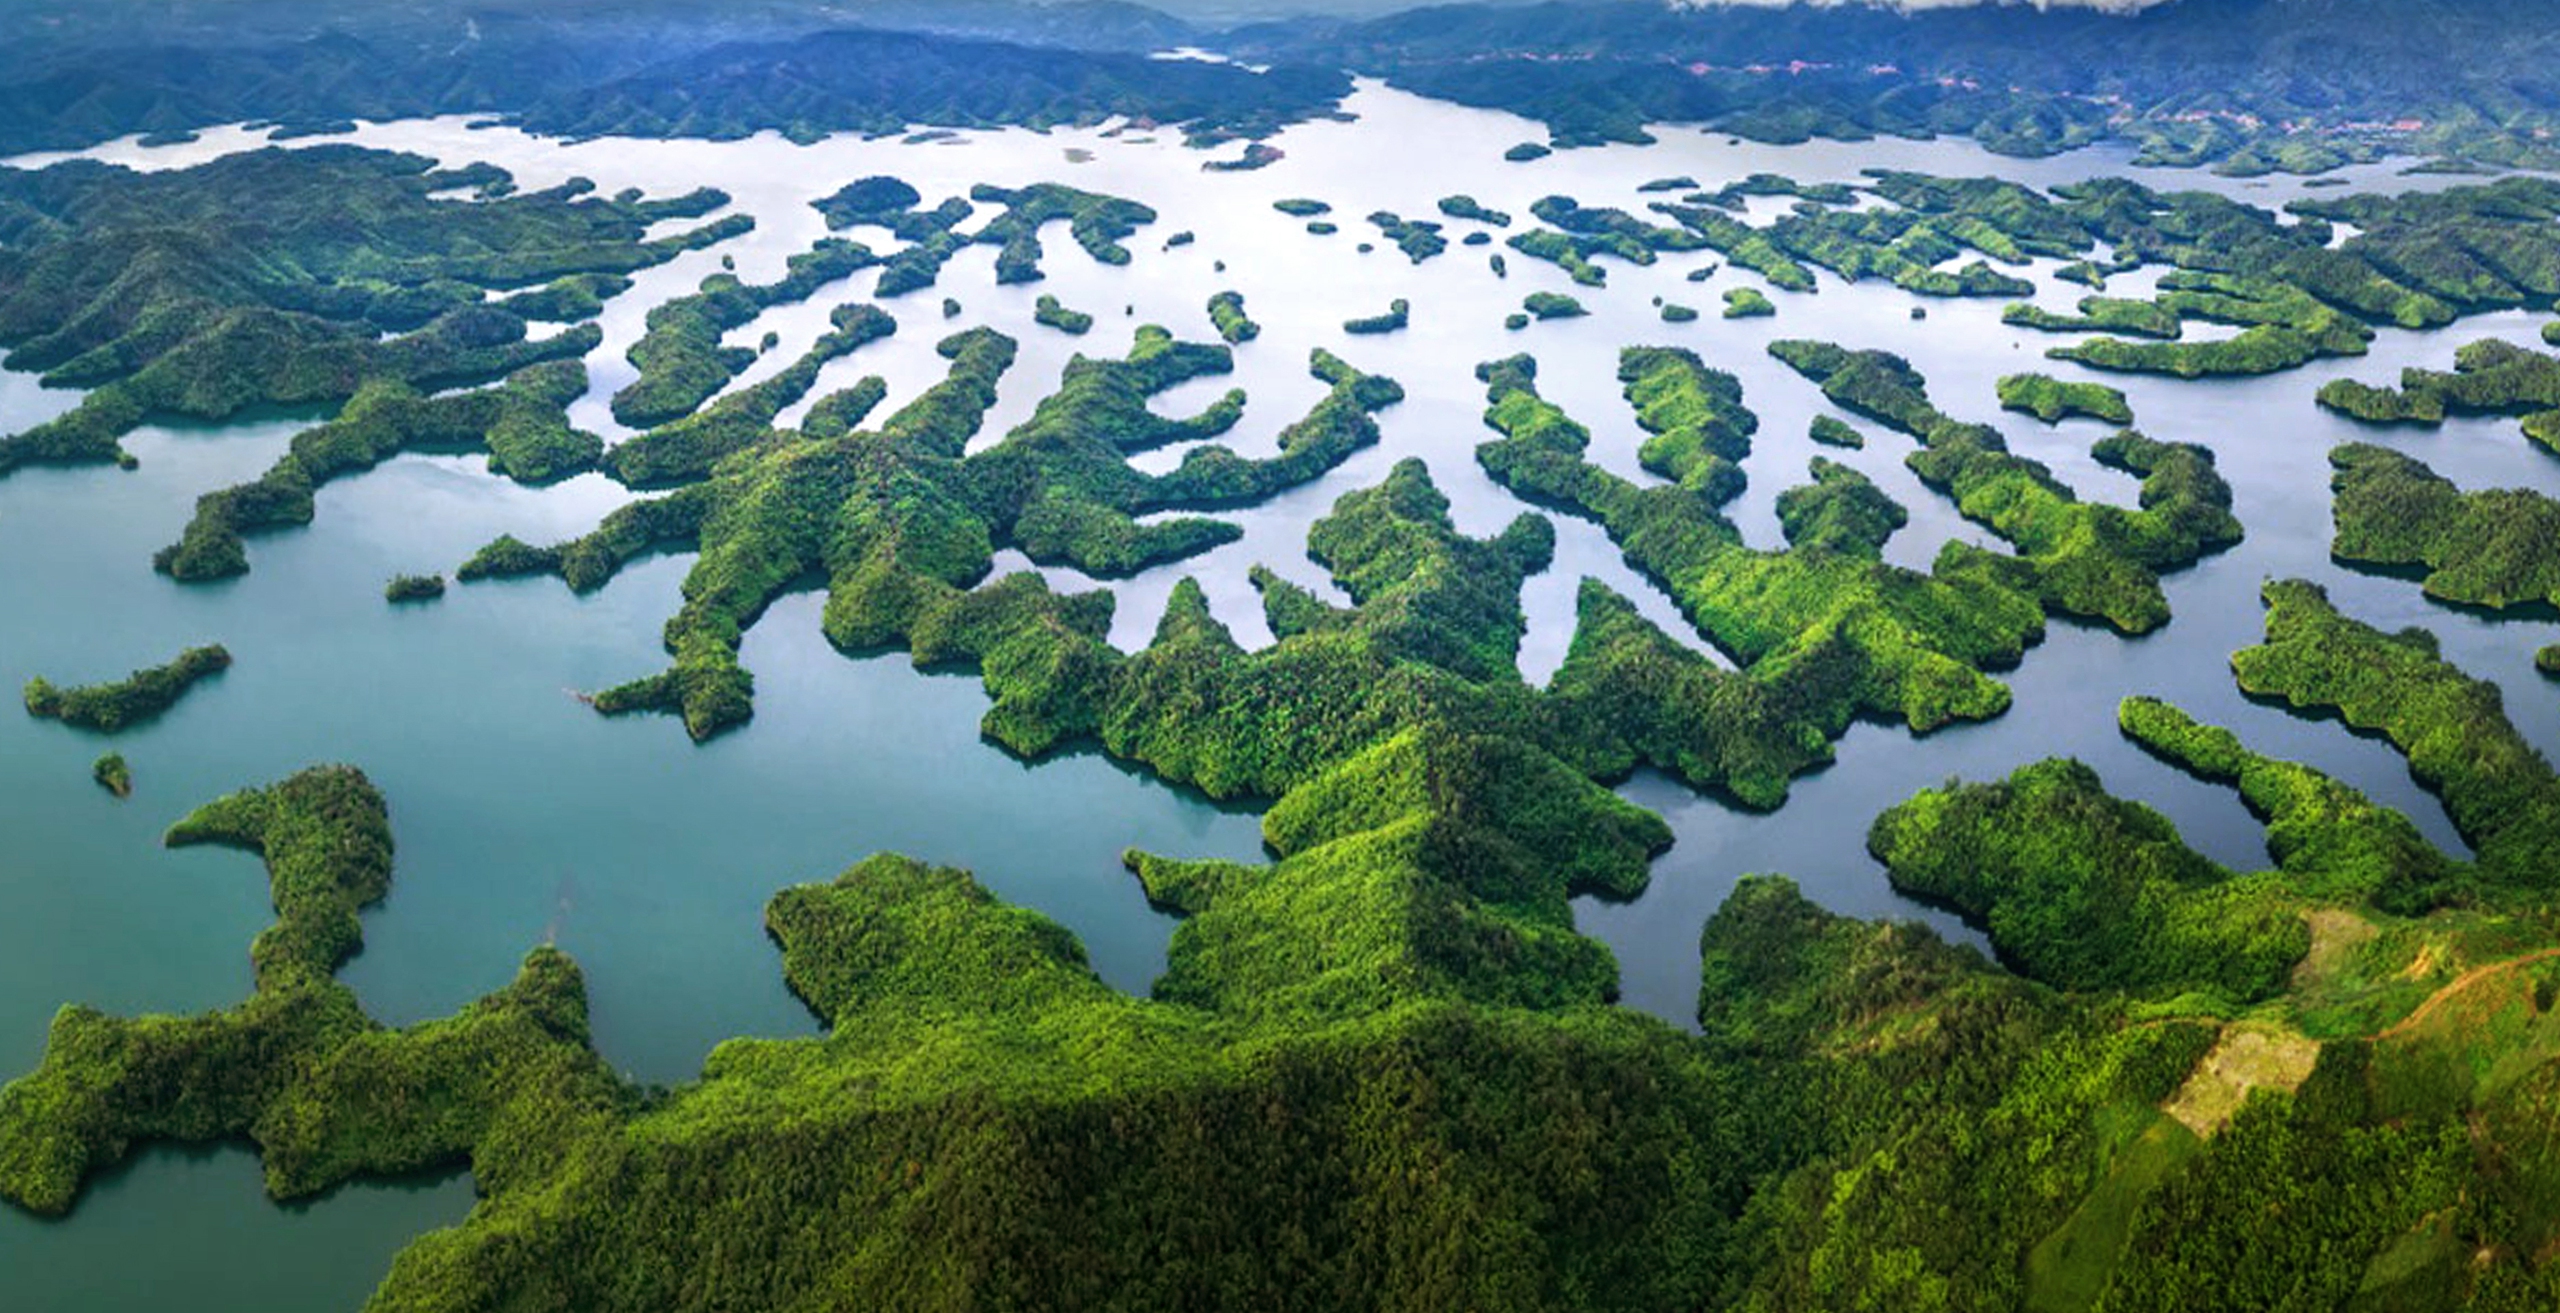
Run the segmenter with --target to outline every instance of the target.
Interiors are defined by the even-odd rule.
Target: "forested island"
[[[93,1225],[152,1275],[213,1261],[189,1211],[268,1199],[316,1211],[425,1194],[369,1309],[889,1309],[2533,1310],[2560,1307],[2560,789],[2548,752],[2560,627],[2560,197],[2547,31],[2483,1],[2242,0],[2216,7],[1473,5],[1276,19],[1085,0],[694,5],[596,0],[499,13],[446,0],[321,16],[272,0],[155,11],[150,45],[66,0],[0,13],[0,148],[96,149],[0,168],[0,569],[30,721],[0,760],[12,881],[0,881],[0,1016],[25,1029],[0,1096],[1,1302]],[[719,1026],[707,1046],[616,981],[685,956],[635,928],[693,919],[747,945],[766,997],[688,999]],[[248,941],[220,973],[136,979],[211,924]],[[675,893],[643,851],[698,830],[721,844]],[[116,844],[235,849],[108,881]],[[249,1177],[165,1204],[154,1183],[255,1157]],[[632,1064],[629,1033],[684,1036],[681,1071]],[[812,865],[730,821],[843,845]],[[71,686],[210,630],[212,643],[109,682]],[[528,817],[594,826],[545,851]]]

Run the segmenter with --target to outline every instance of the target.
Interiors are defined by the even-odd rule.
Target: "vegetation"
[[[1810,467],[1815,483],[1786,490],[1779,495],[1776,511],[1790,545],[1880,559],[1883,544],[1909,520],[1907,511],[1854,469],[1816,456]]]
[[[585,393],[588,373],[577,360],[559,360],[524,369],[493,388],[428,395],[394,379],[367,383],[331,421],[295,435],[286,453],[257,480],[203,495],[180,540],[156,552],[153,568],[181,582],[194,583],[234,577],[249,571],[245,535],[310,523],[316,512],[316,490],[334,480],[367,471],[404,452],[487,451],[492,469],[524,483],[547,482],[594,467],[605,452],[602,438],[570,427],[565,408]],[[585,341],[599,340],[591,327]]]
[[[1694,307],[1674,302],[1664,302],[1659,309],[1660,318],[1666,323],[1685,323],[1697,321],[1699,313]]]
[[[1767,296],[1754,287],[1734,287],[1725,290],[1723,316],[1728,319],[1775,316],[1777,309]]]
[[[605,455],[602,467],[619,481],[636,488],[658,487],[700,478],[730,455],[766,440],[778,413],[807,395],[825,364],[896,331],[896,322],[874,305],[852,302],[831,312],[832,329],[790,366],[760,382],[719,397],[706,408],[618,444]],[[857,387],[855,395],[837,400],[836,405],[858,404],[865,412],[879,399]],[[831,405],[812,405],[811,420],[823,425],[840,422]]]
[[[1528,314],[1540,320],[1576,317],[1588,314],[1579,300],[1566,294],[1546,292],[1533,292],[1523,299],[1523,308]]]
[[[2149,632],[2170,619],[2158,572],[2179,568],[2240,541],[2241,527],[2230,512],[2231,490],[2214,469],[2209,449],[2160,443],[2129,430],[2101,441],[2091,449],[2100,461],[2144,478],[2139,510],[2082,502],[2041,464],[2012,454],[1997,431],[1944,416],[1928,399],[1925,382],[1901,357],[1879,351],[1850,351],[1830,343],[1784,339],[1771,344],[1770,353],[1819,385],[1832,403],[1910,434],[1922,445],[1905,461],[1926,485],[1951,497],[1964,514],[2011,542],[2018,554],[2005,556],[1952,540],[1935,563],[1939,575],[1995,581],[2063,614],[2103,620],[2127,633]]]
[[[441,598],[446,590],[446,582],[442,575],[399,575],[390,580],[385,589],[385,600],[396,604],[429,601]]]
[[[1311,218],[1329,213],[1333,208],[1330,203],[1309,198],[1284,198],[1273,203],[1273,208],[1286,215],[1302,218]]]
[[[1447,240],[1440,235],[1444,225],[1426,220],[1409,220],[1390,211],[1380,210],[1370,214],[1367,221],[1379,228],[1384,239],[1393,243],[1416,265],[1446,250]]]
[[[2511,415],[2521,417],[2525,434],[2547,449],[2560,454],[2560,357],[2538,352],[2497,339],[2481,339],[2457,350],[2455,371],[2443,373],[2412,368],[2404,371],[2400,389],[2377,388],[2348,379],[2333,380],[2318,392],[2319,404],[2371,424],[2410,423],[2433,427],[2449,415]]]
[[[1231,345],[1240,345],[1257,337],[1261,327],[1248,316],[1240,293],[1228,289],[1212,295],[1208,303],[1208,314],[1220,337]]]
[[[1769,143],[1961,134],[2005,155],[2044,156],[2109,139],[2131,144],[2144,165],[2213,165],[2229,173],[2318,172],[2401,149],[2508,165],[2551,158],[2536,133],[2553,125],[2541,102],[2504,94],[2550,64],[2552,40],[2510,32],[2507,12],[2484,0],[2442,4],[2427,33],[2396,40],[2388,24],[2401,10],[2381,0],[2334,0],[2310,11],[2279,5],[2233,13],[2150,7],[2133,16],[2072,5],[2021,12],[1954,9],[1903,23],[1900,12],[1829,6],[1780,7],[1729,17],[1634,3],[1602,4],[1554,14],[1477,4],[1349,22],[1267,28],[1238,46],[1239,57],[1319,60],[1353,66],[1420,94],[1540,119],[1559,146],[1652,142],[1648,124],[1685,123]],[[2376,133],[2401,115],[2415,128]]]
[[[615,420],[635,428],[653,427],[689,416],[757,358],[748,348],[722,346],[723,337],[769,309],[806,300],[823,287],[879,261],[866,246],[828,238],[809,251],[792,257],[785,277],[770,285],[746,285],[727,272],[706,278],[699,292],[663,303],[648,312],[645,333],[626,354],[640,375],[611,398]]]
[[[359,772],[336,766],[309,771],[268,789],[238,794],[199,810],[169,831],[169,844],[221,843],[264,854],[278,919],[252,945],[256,992],[237,1008],[190,1017],[118,1018],[75,1006],[56,1014],[42,1066],[0,1091],[0,1194],[42,1214],[67,1211],[88,1177],[122,1159],[139,1139],[201,1142],[246,1136],[261,1148],[269,1193],[283,1200],[317,1194],[357,1174],[397,1173],[471,1162],[486,1188],[554,1171],[569,1137],[593,1130],[631,1100],[586,1045],[583,989],[574,965],[553,949],[536,949],[514,984],[450,1018],[392,1032],[371,1021],[334,973],[361,945],[358,912],[386,894],[392,845],[383,802]]]
[[[1470,195],[1456,194],[1439,199],[1437,203],[1439,211],[1450,218],[1477,222],[1507,229],[1513,221],[1509,213],[1485,207]]]
[[[1865,444],[1864,437],[1857,428],[1833,416],[1817,414],[1810,424],[1810,437],[1818,444],[1849,449],[1862,449]]]
[[[502,537],[461,569],[465,579],[551,573],[583,591],[600,586],[636,554],[661,547],[699,547],[682,610],[667,625],[672,669],[596,695],[600,712],[679,711],[696,739],[731,729],[751,716],[752,680],[736,659],[743,632],[774,598],[812,578],[829,580],[828,636],[856,650],[915,636],[920,658],[968,660],[1027,623],[1026,640],[1050,633],[1083,635],[1108,617],[1088,598],[1057,598],[1024,577],[972,594],[1001,546],[1101,576],[1128,574],[1233,540],[1232,524],[1182,512],[1248,504],[1317,477],[1377,437],[1370,412],[1400,398],[1401,390],[1319,351],[1312,368],[1332,389],[1305,418],[1280,434],[1278,455],[1254,461],[1215,444],[1194,447],[1172,473],[1148,476],[1126,464],[1132,453],[1215,437],[1241,418],[1245,397],[1233,390],[1198,417],[1170,421],[1151,412],[1146,398],[1176,384],[1232,368],[1228,347],[1185,343],[1150,325],[1124,360],[1072,359],[1059,390],[993,447],[963,455],[1015,354],[1012,340],[980,328],[944,340],[951,376],[873,430],[832,435],[771,433],[738,456],[685,476],[702,480],[613,512],[592,535],[547,549]],[[1013,722],[1030,714],[1000,697],[989,732],[1027,752],[1043,750],[1061,730]]]
[[[1578,285],[1599,286],[1606,282],[1606,271],[1592,261],[1604,254],[1639,265],[1655,264],[1657,252],[1698,250],[1706,241],[1687,230],[1653,225],[1619,209],[1583,206],[1570,197],[1552,194],[1532,203],[1532,214],[1553,227],[1531,229],[1508,238],[1507,245],[1523,254],[1559,265]]]
[[[1402,330],[1407,326],[1409,317],[1409,304],[1404,298],[1396,298],[1384,313],[1344,321],[1343,328],[1346,333],[1358,335],[1388,333]]]
[[[2420,629],[2389,635],[2339,614],[2322,589],[2299,580],[2268,584],[2267,641],[2232,657],[2235,677],[2245,691],[2300,707],[2333,711],[2353,727],[2385,736],[2409,759],[2410,771],[2443,799],[2447,813],[2474,851],[2482,878],[2503,885],[2543,888],[2560,868],[2560,790],[2547,759],[2507,722],[2497,685],[2473,679],[2441,659],[2433,639]]]
[[[1478,460],[1495,480],[1525,498],[1596,519],[1640,571],[1661,583],[1701,632],[1731,658],[1739,673],[1719,670],[1652,628],[1623,600],[1593,584],[1584,590],[1576,637],[1555,686],[1559,697],[1605,726],[1621,760],[1651,764],[1759,807],[1777,805],[1791,776],[1828,758],[1828,745],[1859,715],[1890,716],[1923,730],[2004,711],[2008,692],[1981,671],[2014,663],[2042,628],[2036,605],[1991,580],[1942,581],[1823,546],[1770,554],[1749,549],[1719,508],[1743,486],[1739,465],[1758,421],[1741,403],[1739,384],[1681,349],[1631,348],[1622,353],[1621,381],[1651,439],[1640,454],[1646,469],[1667,482],[1640,486],[1587,461],[1588,432],[1534,390],[1534,365],[1523,356],[1479,367],[1489,386],[1488,424],[1504,436],[1478,449]],[[1864,501],[1838,475],[1802,517],[1810,524],[1822,501]]]
[[[1036,322],[1072,335],[1081,335],[1090,330],[1094,318],[1089,314],[1073,310],[1065,306],[1053,295],[1043,294],[1036,301],[1033,318]]]
[[[2032,373],[2003,376],[1996,385],[2002,408],[2027,413],[2050,425],[2069,417],[2085,416],[2121,426],[2133,424],[2133,414],[2121,391],[2102,384],[2062,382],[2041,374]]]
[[[110,734],[153,720],[168,711],[196,684],[230,667],[232,658],[222,646],[216,644],[186,649],[168,664],[134,671],[120,682],[65,688],[38,677],[30,680],[24,691],[24,703],[30,716],[60,720],[70,726]]]
[[[93,780],[112,795],[120,799],[130,797],[134,788],[129,765],[120,753],[111,752],[100,756],[93,765]]]
[[[2307,928],[2295,915],[2184,846],[2167,820],[2148,808],[2108,797],[2093,771],[2075,761],[2049,761],[2023,768],[2003,784],[1925,793],[1878,818],[1868,842],[1898,888],[1941,902],[1988,929],[2004,958],[2031,977],[2068,990],[2175,994],[2207,990],[2244,1004],[2275,994],[2310,946]]]
[[[465,201],[438,196],[466,175],[437,171],[421,157],[325,146],[235,154],[192,168],[147,174],[83,161],[0,179],[0,210],[10,214],[10,251],[0,262],[0,342],[9,368],[40,373],[48,384],[89,390],[70,413],[0,440],[0,474],[25,463],[116,461],[121,435],[152,419],[225,420],[253,407],[343,403],[369,387],[405,387],[425,392],[495,380],[544,362],[569,362],[599,340],[592,325],[531,339],[526,315],[558,306],[515,306],[488,293],[582,275],[621,275],[744,230],[743,216],[648,240],[651,225],[703,215],[727,200],[714,191],[663,202],[594,198],[582,179],[547,191]]]
[[[2497,609],[2525,606],[2560,606],[2560,501],[2527,489],[2506,489],[2466,494],[2419,461],[2382,447],[2350,443],[2332,450],[2335,532],[2331,552],[2340,560],[2389,569],[2422,568],[2425,593],[2441,600]]]

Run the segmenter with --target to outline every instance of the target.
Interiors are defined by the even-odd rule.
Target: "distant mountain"
[[[576,0],[513,12],[450,5],[318,11],[347,29],[316,27],[315,7],[257,0],[218,5],[109,2],[92,11],[0,10],[0,153],[72,148],[131,133],[174,133],[230,121],[263,121],[314,131],[349,121],[450,113],[524,114],[547,131],[732,137],[770,128],[802,136],[832,131],[1062,122],[1122,113],[1196,125],[1208,137],[1262,131],[1328,109],[1349,87],[1338,72],[1283,68],[1260,76],[1238,67],[1147,59],[1144,54],[1199,39],[1192,27],[1154,10],[1113,0],[1039,4],[1010,0],[889,0],[853,5],[774,0],[730,6],[679,5],[661,0]],[[915,31],[843,30],[849,13]],[[112,32],[95,21],[99,12],[141,20]]]
[[[1303,20],[1238,29],[1225,42],[1242,54],[1344,64],[1425,94],[1516,111],[1544,120],[1564,143],[1639,139],[1646,121],[1701,121],[1764,139],[1961,132],[2013,153],[2042,153],[2113,135],[2134,138],[2164,163],[2233,158],[2243,167],[2302,167],[2379,141],[2506,162],[2560,163],[2539,133],[2560,123],[2560,22],[2524,20],[2509,0],[2174,0],[2132,15],[1999,3],[1909,12],[1860,4],[1675,6],[1641,0],[1426,8],[1365,22]],[[2290,123],[2321,133],[2284,138],[2271,130]]]
[[[562,136],[619,135],[730,138],[773,128],[800,139],[846,130],[893,131],[918,122],[952,126],[1043,125],[1122,115],[1188,125],[1197,136],[1253,135],[1328,109],[1349,90],[1348,78],[1333,70],[1281,67],[1259,74],[1234,65],[894,32],[836,31],[780,42],[720,46],[670,61],[608,84],[547,99],[522,116],[526,127]]]
[[[1769,141],[1965,133],[2000,151],[2033,156],[2115,137],[2136,143],[2146,163],[2214,165],[2229,172],[2314,171],[2400,149],[2487,163],[2560,166],[2560,27],[2507,0],[2167,0],[2134,14],[2012,3],[1902,9],[1861,4],[1675,5],[1653,0],[1439,6],[1374,18],[1296,18],[1206,34],[1191,22],[1126,0],[745,0],[713,5],[684,0],[409,0],[399,5],[317,6],[292,0],[21,0],[0,7],[0,153],[79,146],[130,132],[170,132],[248,118],[319,129],[345,120],[457,112],[518,114],[545,130],[703,135],[1066,121],[1121,112],[1195,124],[1206,137],[1260,132],[1326,109],[1347,84],[1332,70],[1357,69],[1426,95],[1518,112],[1544,122],[1559,144],[1645,140],[1647,123],[1689,122]],[[1279,66],[1272,74],[1143,60],[1146,51],[1199,43]],[[1264,0],[1182,0],[1196,14],[1261,6]]]

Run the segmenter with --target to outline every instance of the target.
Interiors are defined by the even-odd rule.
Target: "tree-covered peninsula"
[[[1167,711],[1266,661],[1256,685],[1308,708],[1332,678],[1405,716],[1338,721],[1269,777],[1268,865],[1129,854],[1150,898],[1184,917],[1151,998],[1110,991],[1061,926],[995,900],[966,873],[891,854],[775,896],[765,914],[788,984],[828,1028],[822,1038],[729,1041],[677,1090],[631,1088],[592,1053],[576,966],[537,947],[516,979],[448,1018],[386,1028],[335,977],[393,876],[388,808],[361,773],[326,767],[204,807],[168,835],[262,854],[278,918],[254,943],[251,998],[218,1013],[130,1018],[66,1007],[37,1069],[0,1090],[0,1194],[46,1213],[70,1209],[89,1180],[148,1140],[253,1142],[275,1197],[304,1198],[353,1177],[468,1166],[481,1197],[468,1218],[405,1249],[374,1296],[375,1308],[865,1306],[877,1303],[1259,1305],[1330,1291],[1323,1302],[1519,1308],[1888,1306],[1964,1288],[1990,1307],[2184,1309],[2246,1291],[2337,1308],[2354,1296],[2505,1312],[2544,1307],[2556,1292],[2532,1256],[2550,1241],[2553,933],[2543,908],[2560,842],[2560,782],[2478,686],[2418,643],[2358,625],[2303,583],[2270,586],[2266,642],[2234,660],[2244,687],[2378,729],[2443,796],[2475,857],[2440,854],[2398,812],[2154,700],[2123,705],[2123,732],[2203,779],[2236,787],[2266,824],[2270,868],[2236,875],[2071,761],[1922,794],[1878,819],[1870,840],[1898,884],[1945,900],[1988,936],[2003,966],[1908,923],[1861,923],[1818,909],[1781,877],[1746,878],[1703,930],[1696,1034],[1613,1007],[1608,953],[1570,929],[1568,894],[1637,891],[1669,831],[1533,740],[1537,718],[1503,713],[1520,578],[1545,562],[1535,516],[1485,541],[1457,536],[1418,464],[1342,501],[1310,543],[1358,601],[1349,611],[1266,584],[1280,647],[1243,655],[1188,585],[1176,591],[1150,648],[1093,705],[1100,734],[1136,719],[1173,735],[1138,757],[1179,775],[1229,751]]]
[[[454,187],[492,188],[506,179],[493,168],[441,172],[417,156],[326,146],[236,154],[188,169],[148,174],[84,162],[0,175],[0,204],[11,234],[0,254],[0,339],[10,369],[39,372],[50,385],[90,389],[71,412],[0,440],[0,474],[25,463],[115,460],[121,435],[149,419],[225,420],[255,406],[342,404],[369,387],[436,390],[496,380],[542,363],[573,361],[598,341],[590,326],[534,337],[527,308],[488,295],[583,275],[622,275],[743,230],[752,222],[740,215],[651,239],[654,225],[707,215],[727,199],[711,191],[666,201],[597,197],[583,180],[539,193],[492,191],[479,200],[439,195]],[[524,454],[528,468],[544,467],[551,444],[537,441]]]
[[[172,708],[195,686],[231,667],[232,655],[217,643],[187,649],[164,665],[135,670],[121,681],[63,688],[40,676],[28,681],[22,699],[29,715],[103,733],[112,733],[158,718]]]

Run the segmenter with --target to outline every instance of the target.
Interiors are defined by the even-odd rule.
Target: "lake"
[[[310,416],[143,430],[127,441],[141,468],[28,469],[0,481],[0,683],[96,681],[219,640],[239,662],[156,724],[118,737],[138,790],[119,803],[87,778],[100,739],[9,713],[0,725],[0,1077],[33,1067],[55,1007],[73,1000],[116,1012],[208,1010],[247,996],[249,939],[271,919],[257,862],[227,850],[162,851],[161,830],[200,801],[331,759],[360,764],[388,794],[399,849],[395,884],[343,978],[393,1025],[441,1015],[506,982],[528,947],[555,940],[586,969],[599,1049],[636,1080],[681,1083],[726,1036],[815,1034],[760,926],[767,898],[886,849],[973,869],[991,889],[1073,928],[1113,986],[1143,993],[1174,929],[1120,866],[1122,849],[1253,859],[1258,819],[1086,753],[1027,764],[980,740],[977,679],[916,671],[903,656],[847,660],[820,637],[817,594],[786,598],[746,639],[759,713],[746,729],[696,747],[669,717],[598,718],[573,696],[657,670],[688,557],[649,558],[585,598],[550,580],[460,586],[434,606],[386,607],[380,588],[393,573],[447,571],[500,532],[541,543],[579,534],[630,494],[596,475],[529,490],[489,475],[478,458],[408,456],[322,490],[313,527],[252,539],[247,578],[182,588],[148,568],[204,492],[256,477]],[[1252,400],[1230,442],[1255,455],[1324,392],[1305,367],[1318,345],[1406,385],[1378,447],[1236,519],[1245,536],[1204,556],[1116,582],[1115,643],[1143,644],[1175,582],[1193,574],[1242,642],[1270,641],[1245,570],[1257,562],[1338,598],[1303,550],[1307,525],[1404,457],[1426,460],[1466,532],[1489,535],[1525,508],[1481,474],[1479,360],[1534,352],[1544,392],[1593,429],[1594,460],[1631,474],[1642,435],[1617,392],[1616,351],[1629,343],[1685,344],[1738,377],[1762,423],[1735,518],[1754,545],[1781,544],[1773,503],[1816,452],[1858,467],[1912,511],[1888,556],[1923,567],[1948,537],[1990,541],[1902,467],[1910,441],[1867,424],[1865,451],[1815,448],[1805,427],[1828,403],[1763,349],[1775,337],[1819,337],[1908,355],[1953,416],[1990,421],[2088,497],[2132,504],[2136,483],[2088,458],[2100,424],[2045,425],[1997,410],[1992,381],[2022,369],[2095,377],[2039,353],[2059,339],[2002,326],[1999,298],[1952,302],[1824,276],[1818,294],[1774,293],[1775,319],[1719,320],[1722,290],[1758,281],[1735,269],[1686,283],[1711,252],[1610,269],[1605,290],[1513,252],[1504,279],[1464,245],[1417,266],[1377,237],[1371,210],[1428,218],[1456,191],[1520,217],[1545,193],[1640,210],[1645,180],[1686,173],[1709,189],[1758,171],[1851,182],[1868,166],[2052,184],[2129,170],[2121,151],[2013,161],[1958,141],[1764,146],[1668,127],[1658,143],[1501,161],[1537,125],[1363,85],[1346,121],[1303,124],[1274,139],[1287,158],[1258,172],[1206,172],[1173,132],[967,132],[950,141],[555,142],[449,120],[368,125],[346,140],[506,168],[529,190],[577,176],[663,195],[717,185],[759,221],[754,233],[650,270],[608,307],[578,422],[618,438],[607,408],[648,309],[722,267],[764,281],[826,231],[808,202],[866,174],[897,174],[936,201],[975,185],[1057,180],[1156,206],[1126,268],[1101,266],[1052,228],[1041,284],[995,287],[992,246],[964,250],[934,288],[886,303],[901,331],[828,366],[813,396],[878,372],[897,406],[944,373],[931,345],[952,328],[988,322],[1023,343],[981,443],[1028,416],[1074,352],[1120,354],[1143,322],[1210,340],[1205,298],[1233,287],[1263,328],[1228,378],[1196,381],[1158,400],[1172,414],[1241,385]],[[1928,736],[1861,724],[1776,813],[1746,814],[1652,774],[1624,786],[1678,834],[1640,900],[1578,906],[1579,923],[1618,952],[1626,1002],[1686,1025],[1695,1003],[1698,929],[1742,874],[1784,871],[1834,909],[1963,927],[1895,896],[1862,846],[1867,820],[1915,791],[2065,753],[2090,761],[2115,791],[2163,809],[2208,856],[2249,870],[2265,864],[2260,830],[2234,797],[2150,760],[2114,730],[2121,696],[2157,694],[2408,811],[2432,839],[2460,852],[2449,822],[2385,744],[2242,698],[2224,657],[2258,639],[2262,580],[2308,576],[2368,623],[2432,629],[2450,659],[2505,686],[2510,714],[2536,743],[2560,742],[2560,693],[2530,663],[2560,622],[2487,619],[2428,603],[2412,583],[2352,573],[2330,562],[2326,451],[2346,439],[2399,446],[2465,486],[2560,487],[2560,467],[2503,420],[2454,420],[2435,432],[2365,430],[2311,405],[2321,382],[2449,366],[2457,345],[2491,333],[2529,342],[2540,320],[2512,313],[2423,334],[2383,329],[2369,356],[2236,383],[2116,378],[2149,435],[2214,448],[2249,539],[2167,583],[2174,623],[2139,641],[2059,621],[2015,673],[2009,715]],[[59,1224],[0,1208],[0,1255],[17,1309],[312,1309],[356,1306],[404,1241],[469,1209],[466,1177],[358,1186],[304,1209],[266,1204],[246,1149],[151,1150],[103,1181]],[[1523,674],[1542,682],[1563,659],[1578,580],[1601,577],[1676,636],[1692,632],[1592,524],[1560,520],[1556,566],[1528,583]],[[867,271],[737,330],[736,343],[780,338],[742,384],[788,364],[876,278]],[[235,127],[164,149],[115,142],[87,154],[146,167],[176,167],[263,142]],[[2206,187],[2266,206],[2305,194],[2300,181],[2137,171],[2156,185]],[[77,400],[0,374],[0,432],[24,428]],[[1532,290],[1572,291],[1593,313],[1506,332],[1500,321]],[[1316,237],[1270,203],[1294,195],[1329,200],[1341,233]],[[1097,317],[1082,339],[1031,323],[1041,292]],[[1409,331],[1351,338],[1340,322],[1410,300]],[[2358,188],[2444,187],[2380,164],[2346,172]],[[2041,261],[2039,303],[2066,309],[2085,289],[2053,281]],[[1707,312],[1693,324],[1661,323],[1656,295]]]

